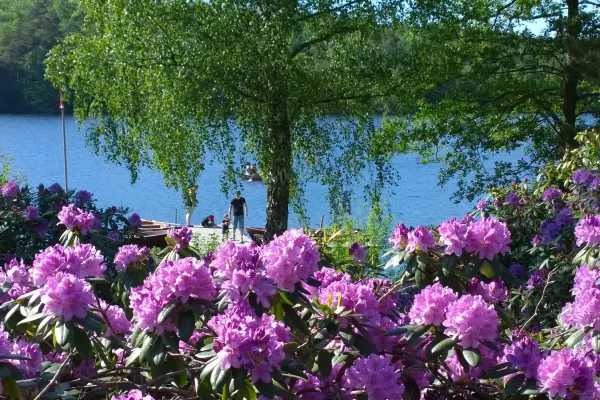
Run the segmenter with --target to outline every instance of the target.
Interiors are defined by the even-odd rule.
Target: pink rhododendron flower
[[[409,229],[402,223],[398,223],[391,236],[388,242],[393,245],[396,250],[401,250],[407,247],[408,241],[408,237]]]
[[[440,239],[443,244],[446,245],[445,254],[456,254],[457,256],[461,256],[466,243],[467,225],[459,221],[455,218],[444,222],[439,226],[438,231],[440,235]]]
[[[583,244],[587,244],[590,246],[600,243],[600,215],[588,215],[579,221],[579,222],[575,228],[575,232],[576,242],[578,246],[582,246]]]
[[[447,335],[459,340],[461,345],[465,348],[474,348],[481,342],[486,341],[494,341],[498,334],[498,328],[499,324],[497,312],[491,304],[486,303],[481,296],[464,295],[456,301],[448,305],[446,315],[446,319],[443,323]]]
[[[115,270],[127,270],[129,267],[136,266],[143,262],[148,257],[150,253],[150,249],[145,246],[141,246],[133,244],[125,245],[120,247],[118,252],[114,259],[115,265]]]
[[[430,230],[429,230],[424,227],[420,226],[413,230],[408,232],[408,243],[406,247],[406,251],[410,253],[417,251],[427,252],[429,248],[434,247],[435,245],[435,239],[433,235]]]
[[[594,383],[595,370],[589,361],[585,359],[583,355],[566,348],[557,351],[553,351],[549,356],[542,360],[538,368],[538,385],[551,397],[558,396],[562,398],[573,399],[577,398],[584,399],[589,399],[595,390]]]
[[[445,315],[449,305],[458,299],[458,295],[450,288],[442,286],[439,282],[425,288],[415,296],[413,304],[410,310],[409,315],[412,324],[423,325],[430,325],[441,326],[445,318]]]
[[[272,279],[278,287],[290,291],[295,291],[295,284],[305,280],[317,271],[320,258],[319,250],[313,240],[304,234],[302,230],[287,230],[282,235],[275,237],[271,242],[261,247],[261,255],[268,277]]]
[[[69,321],[75,317],[82,319],[86,317],[87,311],[95,298],[90,284],[74,275],[61,272],[59,272],[54,276],[49,277],[46,282],[41,291],[41,300],[44,305],[44,312],[59,317],[63,317],[65,321]]]
[[[359,358],[355,362],[345,373],[344,378],[344,386],[352,391],[364,391],[370,399],[392,400],[401,399],[404,392],[404,388],[401,378],[401,362],[391,363],[391,356],[371,354],[366,358]]]
[[[511,235],[505,223],[499,221],[492,217],[488,217],[476,221],[470,224],[467,231],[466,240],[466,250],[477,254],[480,259],[485,259],[492,260],[497,253],[505,253],[511,251],[509,246],[511,239]]]

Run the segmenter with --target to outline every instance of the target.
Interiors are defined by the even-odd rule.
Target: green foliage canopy
[[[459,178],[457,197],[466,197],[471,200],[484,191],[487,185],[501,186],[516,178],[521,178],[547,162],[560,159],[565,150],[576,146],[575,134],[596,124],[600,115],[600,5],[598,1],[574,0],[454,0],[442,1],[418,0],[413,2],[407,22],[411,28],[405,36],[411,48],[411,60],[414,64],[411,86],[417,111],[407,120],[389,121],[386,129],[397,134],[398,151],[419,153],[424,162],[440,161],[446,164],[439,179],[445,184],[451,178]],[[491,174],[484,167],[485,160],[493,153],[515,150],[520,147],[526,148],[525,157],[517,163],[499,162]],[[535,35],[527,27],[540,26],[541,32]]]
[[[401,45],[392,53],[372,44],[388,33],[386,27],[396,9],[393,3],[364,1],[339,2],[334,0],[297,2],[220,0],[207,2],[171,1],[104,1],[80,0],[80,6],[85,16],[82,32],[72,35],[52,50],[47,61],[47,75],[54,85],[72,92],[76,115],[80,120],[91,119],[94,125],[88,132],[90,141],[111,161],[126,164],[134,180],[141,165],[153,166],[163,173],[169,186],[183,188],[196,179],[203,169],[207,150],[223,158],[231,178],[239,165],[232,148],[256,155],[267,186],[267,236],[286,230],[290,196],[297,198],[306,180],[317,180],[329,185],[332,204],[340,204],[339,200],[353,185],[353,178],[365,169],[368,161],[375,161],[382,179],[391,148],[385,138],[374,129],[372,116],[383,98],[401,85],[400,79],[393,79],[404,52]],[[326,118],[335,112],[343,115],[333,119]]]

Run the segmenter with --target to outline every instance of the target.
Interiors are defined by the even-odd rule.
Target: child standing
[[[230,218],[228,214],[226,214],[223,216],[222,225],[222,236],[224,242],[228,237],[229,229]]]

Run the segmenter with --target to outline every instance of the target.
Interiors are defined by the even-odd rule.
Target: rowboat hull
[[[241,174],[241,178],[242,180],[251,181],[262,181],[262,179],[261,175],[257,174],[251,175]]]

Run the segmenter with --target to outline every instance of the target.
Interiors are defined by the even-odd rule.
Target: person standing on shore
[[[191,221],[191,217],[195,208],[196,208],[198,201],[197,202],[196,192],[198,189],[198,185],[194,184],[194,185],[190,187],[186,193],[184,193],[184,204],[186,211],[186,224],[188,227],[192,227]]]
[[[233,241],[237,240],[236,239],[236,230],[239,225],[240,238],[240,242],[244,244],[244,237],[243,233],[244,225],[244,216],[248,217],[248,210],[246,201],[241,195],[241,191],[236,191],[236,197],[231,201],[229,209],[229,215],[231,219],[233,210]]]

